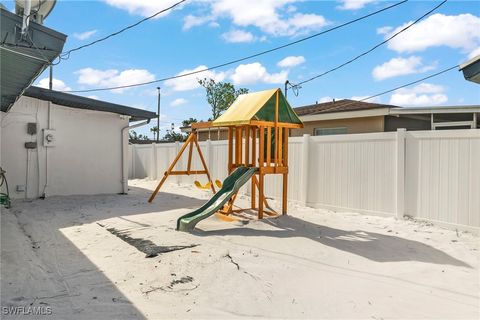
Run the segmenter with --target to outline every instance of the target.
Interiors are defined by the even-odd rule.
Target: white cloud
[[[390,33],[393,29],[393,27],[389,26],[385,26],[383,27],[377,28],[377,34],[386,34]]]
[[[480,46],[480,18],[471,14],[465,14],[455,15],[434,14],[413,26],[409,29],[390,41],[388,45],[389,48],[398,52],[409,52],[422,51],[430,47],[446,46],[468,52]],[[409,22],[396,28],[389,33],[385,35],[386,39],[412,22]]]
[[[471,52],[470,53],[468,57],[470,59],[471,59],[479,55],[480,55],[480,47],[479,47],[475,49]]]
[[[188,30],[193,27],[202,25],[208,23],[213,23],[214,17],[210,16],[201,16],[187,15],[184,19],[183,30]]]
[[[444,87],[437,85],[426,83],[422,83],[412,88],[403,88],[395,91],[392,95],[390,99],[390,104],[401,106],[430,106],[439,105],[443,104],[448,101],[448,97],[444,92]]]
[[[204,72],[198,73],[191,75],[179,78],[167,80],[165,83],[168,87],[175,91],[186,91],[195,89],[199,87],[198,79],[209,78],[213,79],[216,81],[222,81],[226,78],[226,73],[222,72],[217,73],[213,71],[206,71]],[[201,65],[193,69],[188,70],[184,70],[177,74],[178,75],[188,74],[188,73],[202,70],[208,67],[204,65]]]
[[[288,9],[291,3],[297,2],[300,0],[245,0],[241,1],[223,0],[216,0],[211,3],[211,10],[214,17],[219,18],[225,17],[231,19],[234,24],[241,27],[253,26],[258,28],[265,33],[275,36],[289,36],[316,30],[328,24],[323,16],[315,14],[307,14],[297,13]]]
[[[88,95],[90,96],[86,96],[91,99],[99,100],[99,97],[95,95]]]
[[[424,66],[422,62],[422,57],[412,56],[408,58],[397,57],[399,58],[393,58],[381,65],[375,67],[372,72],[374,79],[378,81],[398,76],[421,73],[434,69],[435,67],[434,65],[430,65]]]
[[[78,75],[77,82],[82,85],[92,86],[109,87],[121,86],[151,81],[155,80],[155,76],[147,70],[143,69],[129,69],[119,72],[121,71],[115,69],[101,70],[90,68],[83,68],[74,73]],[[129,88],[112,90],[112,92],[120,93]]]
[[[182,98],[178,98],[174,100],[170,103],[170,106],[174,107],[182,105],[187,103],[188,101],[186,99]]]
[[[146,0],[134,0],[136,1],[128,0],[103,0],[108,4],[119,9],[126,10],[131,14],[140,15],[145,17],[153,15],[157,12],[167,8],[179,1],[177,0],[164,0],[160,1]],[[168,15],[172,10],[169,10],[165,12],[156,16],[156,18]],[[182,4],[174,8],[178,9],[183,6]]]
[[[79,40],[86,40],[90,38],[92,36],[97,33],[97,30],[89,30],[91,31],[87,31],[80,33],[74,33],[73,36]]]
[[[282,68],[290,68],[301,64],[305,62],[306,61],[304,57],[302,56],[288,56],[277,63],[277,67],[278,66]]]
[[[222,36],[226,42],[234,43],[238,43],[251,42],[255,41],[255,36],[251,33],[246,31],[240,30],[232,30],[230,31],[222,34]]]
[[[339,1],[343,4],[342,5],[337,7],[340,9],[345,10],[357,10],[362,8],[366,5],[375,1],[377,0],[341,0]]]
[[[255,62],[250,64],[242,64],[237,67],[234,71],[230,78],[237,85],[246,85],[258,83],[262,82],[264,83],[275,84],[284,83],[288,76],[288,71],[284,70],[278,73],[274,73],[272,74],[267,72],[266,68],[259,63]]]
[[[52,88],[53,90],[62,91],[70,91],[71,89],[70,87],[66,85],[64,81],[57,79],[53,78],[52,81]],[[40,80],[37,84],[37,86],[48,89],[49,87],[49,79],[48,77]]]

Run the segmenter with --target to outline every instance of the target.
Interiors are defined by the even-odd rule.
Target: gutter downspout
[[[121,184],[122,182],[122,194],[128,194],[128,169],[127,165],[128,163],[127,159],[128,153],[128,149],[124,147],[129,145],[128,144],[128,130],[129,130],[142,126],[146,125],[150,123],[150,119],[146,120],[146,121],[122,128],[121,133],[121,149],[122,155],[121,159],[122,177]]]

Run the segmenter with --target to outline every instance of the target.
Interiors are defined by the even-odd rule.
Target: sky
[[[101,88],[150,81],[204,68],[247,56],[309,36],[395,3],[394,1],[355,0],[321,1],[293,0],[189,0],[174,9],[107,40],[73,53],[53,69],[54,89],[62,91]],[[157,86],[161,87],[161,136],[174,124],[177,131],[183,120],[192,117],[202,121],[211,117],[211,109],[206,100],[205,90],[198,85],[198,79],[207,78],[234,83],[237,88],[248,88],[250,92],[283,87],[286,80],[297,83],[326,71],[369,49],[437,5],[440,1],[411,1],[356,23],[274,52],[211,71],[154,84],[127,89],[76,94],[157,112]],[[302,85],[297,97],[290,89],[288,96],[289,103],[294,107],[339,99],[359,99],[397,87],[466,61],[480,53],[480,1],[454,1],[450,0],[422,21],[366,56],[336,71]],[[64,51],[96,40],[172,5],[179,0],[136,0],[60,1],[45,21],[45,25],[67,35]],[[407,107],[480,104],[480,86],[464,79],[461,72],[454,70],[439,76],[376,98],[369,101]],[[44,72],[34,84],[48,87],[48,72]],[[7,8],[13,10],[14,2],[2,1]],[[135,131],[149,134],[149,126]]]

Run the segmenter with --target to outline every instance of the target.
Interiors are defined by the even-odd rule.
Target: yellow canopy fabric
[[[272,89],[251,93],[243,94],[237,97],[233,104],[218,118],[212,122],[212,126],[228,126],[249,124],[257,113],[279,89]]]

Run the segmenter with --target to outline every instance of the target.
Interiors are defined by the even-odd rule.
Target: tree
[[[162,141],[169,142],[173,142],[177,141],[181,142],[185,141],[186,137],[183,134],[175,132],[176,131],[171,130],[167,130],[167,132],[163,138]]]
[[[196,118],[189,117],[191,118],[182,121],[182,125],[183,127],[187,127],[191,125],[192,123],[196,123],[198,122]]]
[[[150,128],[150,131],[153,132],[154,139],[155,141],[155,137],[159,135],[158,125],[156,126],[154,126]]]
[[[146,135],[138,134],[133,130],[129,132],[129,142],[134,143],[138,141],[144,140],[143,141],[149,140],[148,136]]]
[[[214,120],[220,116],[234,101],[240,94],[248,93],[248,89],[244,88],[236,89],[233,84],[226,82],[216,82],[215,80],[205,78],[197,82],[206,89],[206,95],[208,103],[211,105],[212,111],[212,119],[209,120]]]

